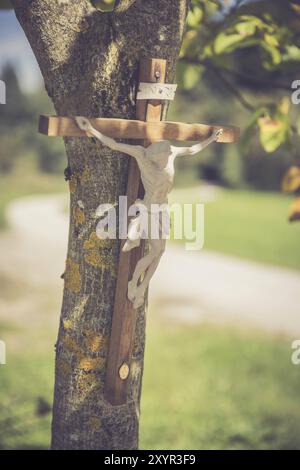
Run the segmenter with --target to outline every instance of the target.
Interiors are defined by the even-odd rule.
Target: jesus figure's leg
[[[165,245],[166,241],[164,240],[158,240],[159,243],[160,241],[160,247],[159,252],[148,267],[145,273],[144,279],[142,281],[140,285],[138,285],[135,291],[134,306],[134,308],[138,308],[143,305],[147,288],[148,288],[150,281],[154,274],[157,268],[160,261],[162,255],[165,249]]]

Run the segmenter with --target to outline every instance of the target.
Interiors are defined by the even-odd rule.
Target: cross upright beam
[[[127,386],[130,379],[130,366],[136,319],[136,312],[127,297],[128,282],[132,277],[137,262],[142,258],[144,251],[144,240],[139,246],[128,252],[120,251],[119,265],[116,290],[110,342],[106,373],[105,389],[104,390],[105,397],[112,405],[119,405],[125,403],[127,398]],[[164,82],[166,71],[166,61],[161,59],[147,59],[140,61],[139,76],[139,81],[144,82]],[[130,159],[129,168],[127,190],[128,207],[139,197],[143,197],[143,187],[141,182],[140,173],[137,163],[134,159]],[[151,100],[138,100],[136,107],[136,115],[138,119],[142,120],[161,121],[162,106],[161,101]],[[150,142],[144,141],[146,147]],[[121,244],[121,249],[125,242]]]

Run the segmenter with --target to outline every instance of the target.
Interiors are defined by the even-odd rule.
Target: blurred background
[[[150,449],[300,449],[300,367],[291,363],[292,341],[300,338],[299,292],[300,284],[300,209],[299,195],[300,179],[299,160],[300,106],[292,102],[292,81],[299,79],[300,43],[300,6],[298,1],[211,1],[193,0],[176,77],[179,89],[169,111],[168,120],[239,125],[243,132],[237,145],[212,145],[198,156],[178,162],[175,187],[170,202],[205,203],[205,246],[202,252],[185,251],[184,241],[171,241],[150,287],[147,346],[142,405],[140,448]],[[51,139],[37,134],[38,114],[52,114],[53,109],[44,89],[39,70],[26,38],[7,2],[2,1],[0,13],[0,79],[6,83],[6,104],[0,104],[0,340],[6,341],[7,365],[0,365],[0,449],[49,448],[54,369],[54,345],[57,333],[63,285],[60,275],[64,272],[68,224],[68,188],[63,175],[67,164],[62,139]],[[94,1],[101,10],[113,9],[113,1]]]

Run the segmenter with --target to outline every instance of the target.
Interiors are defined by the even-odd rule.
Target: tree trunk
[[[139,407],[145,342],[145,312],[143,308],[138,310],[128,402],[121,406],[112,406],[103,399],[103,389],[114,299],[119,248],[119,241],[104,241],[97,238],[95,231],[97,221],[95,210],[102,203],[118,204],[118,195],[126,193],[128,157],[114,152],[87,138],[65,138],[68,166],[67,173],[70,189],[70,221],[68,251],[64,276],[64,294],[58,338],[56,346],[56,366],[52,432],[52,449],[136,449],[138,444]],[[167,81],[173,81],[175,66],[181,43],[189,0],[118,0],[113,13],[103,13],[95,9],[89,0],[13,0],[15,11],[32,47],[44,77],[46,89],[59,115],[81,115],[96,117],[134,118],[138,64],[141,57],[167,58],[168,62]]]

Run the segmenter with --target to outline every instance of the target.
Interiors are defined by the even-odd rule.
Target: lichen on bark
[[[52,449],[136,449],[138,444],[139,407],[145,343],[145,309],[138,310],[134,342],[133,363],[127,404],[112,407],[102,396],[113,308],[119,249],[117,240],[106,247],[95,240],[96,223],[95,212],[101,203],[117,203],[119,195],[126,193],[128,157],[114,152],[87,138],[64,138],[70,175],[70,224],[65,284],[59,332],[56,347],[56,366],[52,432]],[[183,33],[189,0],[117,0],[113,13],[103,13],[94,8],[89,0],[13,0],[15,11],[35,54],[43,75],[46,89],[59,115],[73,116],[134,118],[138,65],[141,58],[164,58],[168,60],[167,81],[172,82]]]

